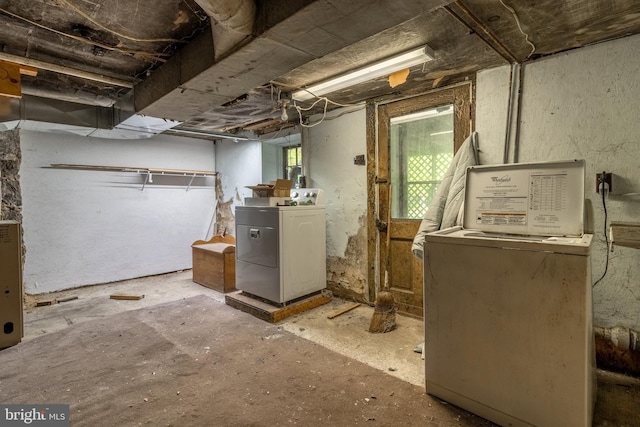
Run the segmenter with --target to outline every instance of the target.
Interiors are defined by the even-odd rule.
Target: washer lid
[[[555,236],[529,236],[499,233],[492,233],[475,230],[466,230],[459,226],[439,230],[425,234],[425,250],[440,250],[434,244],[441,243],[507,250],[516,250],[539,251],[577,255],[589,255],[593,236],[587,233],[580,236],[563,237]]]
[[[545,236],[583,236],[584,226],[585,160],[574,160],[573,161],[477,166],[469,167],[466,172],[466,180],[463,225],[465,229],[470,229],[496,233]]]

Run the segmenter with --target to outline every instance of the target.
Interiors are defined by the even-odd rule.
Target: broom
[[[396,325],[396,310],[394,298],[392,293],[389,289],[389,279],[388,279],[390,263],[390,233],[391,211],[391,185],[389,185],[388,197],[389,201],[387,221],[386,240],[386,254],[387,252],[384,286],[382,290],[377,293],[374,311],[369,328],[369,332],[374,333],[385,333],[394,329]]]

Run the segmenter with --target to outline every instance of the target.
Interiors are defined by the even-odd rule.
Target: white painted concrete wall
[[[154,177],[154,182],[141,191],[142,175],[122,173],[52,169],[46,167],[53,163],[149,167],[177,169],[214,170],[215,161],[213,142],[195,139],[160,136],[142,140],[114,140],[21,130],[22,163],[20,171],[23,198],[24,236],[27,249],[24,280],[26,293],[43,293],[87,285],[133,278],[191,268],[191,242],[206,237],[214,210],[215,191],[213,178],[198,178],[191,190],[185,191],[188,178]]]
[[[244,202],[244,197],[252,197],[252,190],[245,187],[252,186],[262,182],[262,144],[257,141],[238,141],[237,143],[231,140],[224,140],[216,143],[216,169],[222,185],[222,199],[225,204],[231,201],[231,210],[235,216],[235,206],[242,206]],[[230,233],[235,234],[235,222],[229,222]]]
[[[262,176],[261,183],[268,183],[277,179],[282,175],[282,169],[280,165],[282,164],[282,147],[274,144],[262,143]]]
[[[326,194],[327,236],[327,279],[331,287],[348,295],[352,293],[368,297],[367,278],[367,237],[366,226],[367,204],[367,189],[366,166],[354,165],[354,156],[366,154],[366,114],[364,108],[347,114],[345,109],[329,113],[329,119],[314,127],[306,129],[303,135],[303,161],[308,187],[325,189]],[[317,116],[312,118],[311,123],[321,118]]]
[[[366,166],[354,165],[354,156],[366,154],[366,110],[362,109],[332,120],[328,120],[308,130],[309,144],[309,169],[306,186],[324,189],[326,193],[327,227],[327,256],[344,257],[349,237],[357,234],[360,228],[359,219],[367,214],[367,191]],[[335,111],[330,116],[338,116],[342,111]],[[367,254],[365,246],[362,253]]]
[[[576,159],[585,159],[587,163],[586,184],[587,210],[591,212],[587,229],[595,233],[592,249],[592,272],[594,281],[601,276],[605,267],[604,211],[601,198],[595,192],[595,174],[604,170],[614,173],[613,192],[607,200],[608,221],[640,221],[640,196],[624,196],[629,193],[640,193],[640,142],[640,122],[638,116],[640,102],[640,36],[633,36],[572,51],[543,59],[526,66],[523,88],[519,162]],[[608,274],[593,291],[595,324],[602,327],[622,326],[640,329],[640,250],[617,246],[610,256]],[[481,159],[484,163],[502,163],[502,158],[508,96],[509,66],[478,73],[477,83],[477,129],[480,137]]]
[[[503,163],[509,93],[510,67],[506,66],[480,72],[477,76],[476,97],[476,129],[478,135],[480,150],[479,156],[481,164],[498,164]]]

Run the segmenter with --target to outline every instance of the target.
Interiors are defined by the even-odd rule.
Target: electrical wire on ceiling
[[[169,42],[171,43],[180,42],[180,40],[171,38],[145,39],[126,35],[121,33],[102,24],[80,9],[67,0],[57,0],[65,4],[72,9],[77,13],[94,24],[103,29],[117,36],[131,41],[140,42]]]
[[[343,115],[358,111],[366,107],[361,104],[342,104],[334,102],[329,99],[325,97],[318,97],[318,99],[310,106],[306,108],[303,108],[295,104],[295,100],[293,106],[297,110],[299,117],[301,126],[308,128],[314,127],[326,120],[331,120],[339,118]],[[323,114],[320,120],[312,124],[307,124],[303,123],[302,111],[306,111],[310,110],[318,103],[324,101],[325,103],[323,110]],[[327,109],[329,104],[331,104],[342,107],[357,107],[339,114],[334,117],[327,117]]]
[[[516,22],[518,28],[521,33],[521,34],[525,36],[525,40],[531,47],[531,52],[527,55],[526,59],[530,58],[536,50],[536,46],[529,40],[529,35],[523,31],[519,18],[515,10],[506,4],[505,4],[503,0],[500,0],[500,2],[506,9],[510,11],[514,18]]]
[[[326,118],[328,106],[331,104],[340,107],[362,107],[361,104],[344,104],[333,101],[327,97],[322,96],[322,97],[316,95],[304,88],[275,81],[270,81],[271,85],[285,87],[294,90],[305,90],[316,98],[318,98],[308,107],[300,107],[293,99],[292,107],[296,109],[299,117],[299,122],[302,127],[309,128],[314,127],[323,122]],[[324,102],[322,117],[319,121],[312,124],[305,124],[303,118],[303,111],[310,111],[320,102]]]
[[[278,86],[283,87],[294,90],[304,90],[311,94],[319,100],[326,100],[330,103],[337,106],[344,107],[350,107],[359,106],[359,104],[343,104],[335,102],[326,97],[317,96],[311,92],[309,92],[306,88],[295,85],[293,85],[271,80],[270,84],[274,86]],[[305,109],[302,110],[307,110],[312,107]]]
[[[343,111],[336,115],[329,117],[327,117],[323,120],[334,120],[339,118],[345,115],[350,114],[354,112],[362,110],[366,108],[366,106],[364,103],[358,107],[345,111]]]
[[[189,2],[185,0],[182,0],[183,5],[184,4],[190,9],[194,16],[196,16],[201,22],[203,21],[207,21],[209,18],[207,14],[202,12],[202,10],[198,10],[193,8]]]
[[[182,38],[177,42],[181,43],[186,43],[190,40],[194,38],[194,36],[206,28],[208,24],[204,25],[194,29],[190,35]],[[141,72],[135,75],[136,79],[143,75],[147,75],[156,67],[159,62],[166,62],[166,60],[159,60],[152,63],[151,65]],[[172,48],[173,44],[170,44],[165,46],[159,54],[166,56],[171,56],[172,54],[167,52]],[[203,20],[194,10],[194,15],[203,22],[208,22],[208,16],[205,16]]]
[[[289,102],[284,91],[272,84],[269,84],[270,92],[270,96],[272,104],[272,113],[283,108],[283,104]]]
[[[147,61],[166,62],[166,59],[162,58],[162,56],[169,56],[168,54],[151,52],[114,47],[97,41],[87,39],[76,35],[70,34],[51,28],[9,11],[3,8],[0,8],[0,12],[28,23],[34,26],[54,33],[66,37],[111,51],[115,51],[132,56],[135,56]]]
[[[298,113],[299,118],[299,122],[301,126],[307,128],[311,128],[316,126],[323,122],[326,117],[328,105],[330,101],[327,97],[319,98],[307,108],[303,108],[299,106],[294,102],[293,106]],[[324,106],[323,110],[322,117],[319,121],[313,124],[309,125],[304,123],[303,118],[302,111],[308,111],[315,107],[315,105],[324,100]]]
[[[178,40],[173,38],[144,40],[136,39],[123,35],[100,24],[78,9],[66,0],[62,0],[74,10],[95,24],[116,35],[130,40],[147,42],[158,41],[173,42],[168,44],[160,51],[152,52],[116,47],[94,40],[57,30],[14,13],[1,7],[0,12],[29,24],[33,26],[56,34],[65,37],[110,51],[137,58],[143,61],[150,63],[150,65],[133,76],[134,79],[139,80],[149,75],[150,72],[157,67],[159,63],[165,63],[172,54],[169,52],[176,43],[186,43],[194,37],[197,33],[201,32],[206,25],[201,25],[194,29],[191,34]],[[181,0],[200,22],[208,22],[209,18],[206,14],[203,15],[193,8],[186,0]]]
[[[286,129],[284,128],[279,128],[273,135],[266,139],[262,139],[259,141],[264,142],[268,142],[275,139],[279,137],[280,133],[284,131]],[[288,134],[287,136],[289,136]]]

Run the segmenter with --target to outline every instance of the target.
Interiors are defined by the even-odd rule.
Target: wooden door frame
[[[367,171],[367,204],[368,208],[367,229],[368,301],[373,302],[376,297],[376,290],[380,288],[382,271],[379,266],[386,262],[382,254],[386,254],[386,235],[378,231],[376,224],[377,218],[388,218],[387,206],[381,206],[378,210],[377,201],[381,193],[387,196],[388,186],[381,186],[377,192],[379,183],[389,182],[388,170],[380,170],[380,163],[388,164],[388,159],[378,159],[378,134],[384,132],[389,133],[390,128],[387,119],[405,114],[419,107],[425,109],[451,103],[454,107],[454,152],[456,152],[473,130],[475,119],[475,108],[473,108],[473,96],[474,86],[471,81],[460,84],[401,99],[368,102],[366,108]],[[379,109],[383,105],[387,113],[383,120],[380,116]]]

